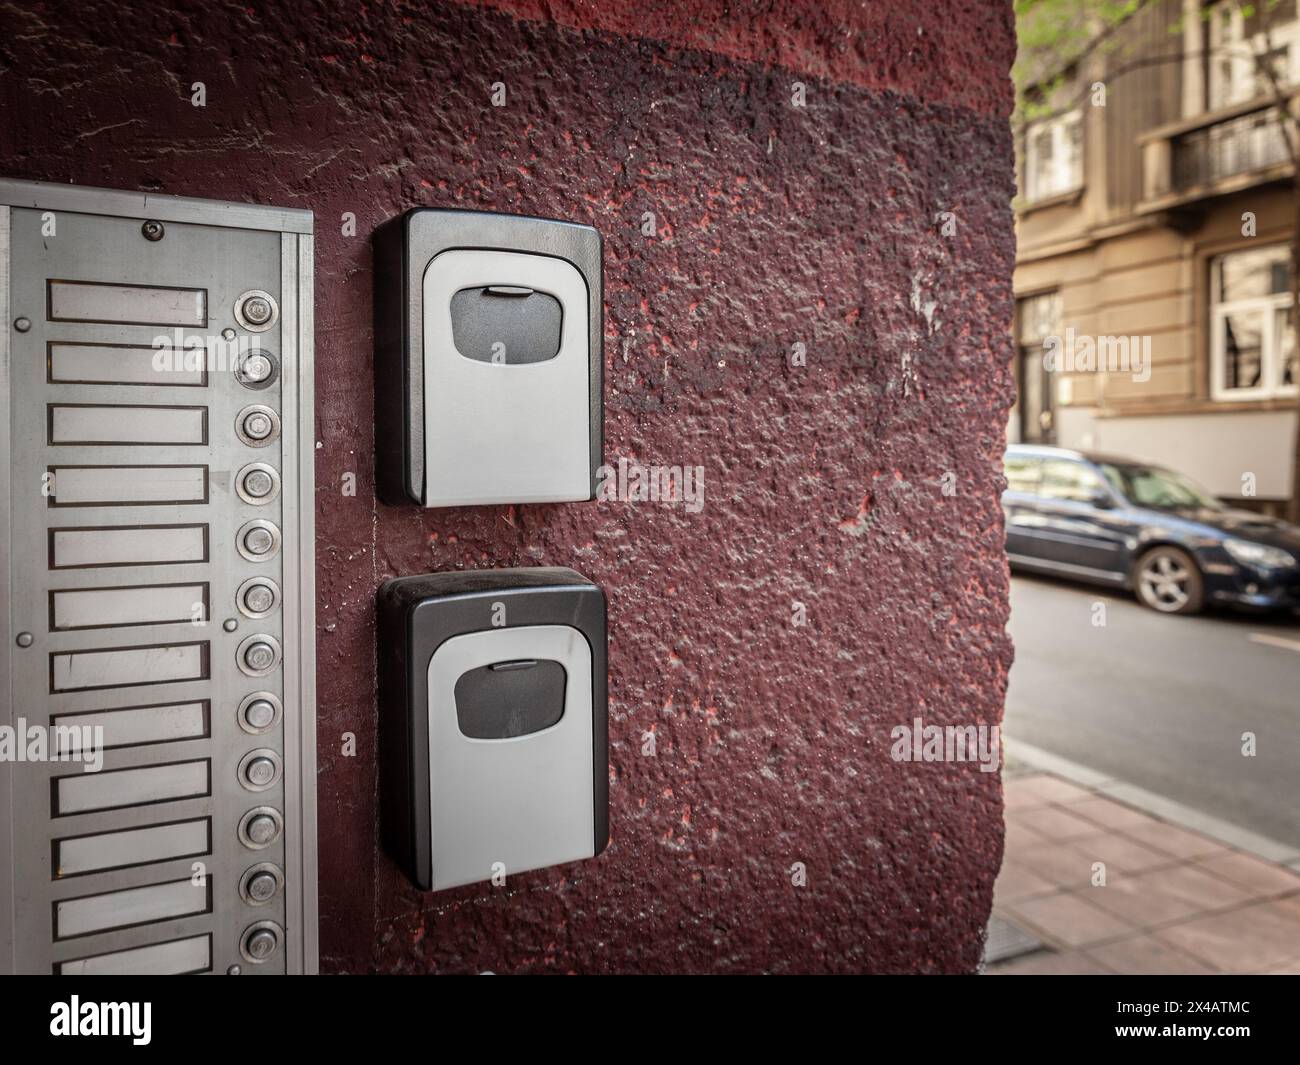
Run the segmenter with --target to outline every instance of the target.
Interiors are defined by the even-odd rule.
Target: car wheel
[[[1144,605],[1161,612],[1175,614],[1192,614],[1201,610],[1204,603],[1204,583],[1197,565],[1188,553],[1176,547],[1160,546],[1147,551],[1137,562],[1134,582],[1138,598]]]

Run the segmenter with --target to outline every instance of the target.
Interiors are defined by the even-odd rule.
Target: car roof
[[[1124,466],[1137,465],[1153,465],[1134,458],[1065,448],[1049,445],[1025,444],[1011,444],[1006,447],[1006,455],[1019,455],[1028,457],[1064,459],[1094,463]]]

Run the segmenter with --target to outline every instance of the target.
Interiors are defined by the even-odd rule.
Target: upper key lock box
[[[379,492],[385,502],[444,506],[593,500],[603,447],[603,350],[601,238],[595,228],[567,222],[471,211],[416,208],[378,228],[374,237]]]
[[[521,568],[411,576],[390,580],[379,591],[382,832],[385,846],[419,888],[437,890],[595,856],[608,840],[606,609],[602,590],[580,574],[565,568]]]

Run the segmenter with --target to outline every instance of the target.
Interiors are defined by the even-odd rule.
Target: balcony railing
[[[1292,162],[1277,109],[1270,103],[1257,101],[1155,130],[1143,136],[1143,201],[1138,210],[1151,211],[1223,194],[1290,175]]]
[[[1266,169],[1290,161],[1279,115],[1271,110],[1247,115],[1175,137],[1172,142],[1174,191],[1182,192],[1238,175]]]

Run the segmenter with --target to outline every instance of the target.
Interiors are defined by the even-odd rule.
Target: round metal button
[[[272,308],[270,303],[264,296],[254,296],[247,299],[243,305],[243,315],[251,324],[262,325],[269,321],[272,315]]]
[[[250,669],[260,672],[268,670],[274,665],[276,657],[275,650],[271,645],[261,642],[256,642],[244,651],[243,661]]]
[[[275,934],[267,930],[258,930],[249,936],[247,942],[247,948],[249,952],[255,959],[262,960],[270,956],[276,948],[277,942]]]
[[[248,290],[240,295],[235,304],[235,315],[240,324],[251,332],[265,332],[273,326],[278,318],[278,305],[273,296],[264,290]]]
[[[246,407],[237,415],[235,425],[236,434],[244,444],[254,447],[265,447],[278,438],[280,431],[280,421],[276,412],[269,406],[258,404]]]
[[[267,356],[260,352],[254,352],[243,362],[243,372],[250,382],[259,383],[266,380],[272,372],[273,365]]]
[[[274,499],[278,494],[280,486],[279,474],[274,467],[264,463],[251,463],[242,468],[238,473],[235,484],[237,493],[245,502],[256,505],[263,505]]]
[[[263,562],[272,558],[279,549],[281,541],[279,529],[274,523],[261,519],[255,519],[242,526],[236,536],[236,548],[241,556],[252,562]]]
[[[275,862],[264,862],[253,866],[245,871],[240,883],[240,895],[249,905],[264,905],[279,894],[285,883],[284,872]]]
[[[284,823],[280,814],[274,807],[260,806],[248,810],[241,819],[238,830],[238,835],[242,844],[249,849],[258,850],[264,849],[279,839]]]
[[[282,765],[279,755],[271,748],[259,748],[245,754],[238,766],[237,777],[244,788],[254,791],[264,791],[274,786],[280,777]]]
[[[271,387],[279,377],[279,362],[276,356],[266,349],[253,348],[239,355],[234,367],[235,378],[244,387],[257,391],[263,391]]]
[[[253,899],[260,902],[269,900],[275,895],[277,888],[277,882],[274,876],[268,873],[259,873],[250,878],[247,887],[248,894]]]
[[[16,638],[16,642],[19,647],[26,648],[32,646],[34,639],[32,633],[24,631],[19,633]]]
[[[272,817],[265,815],[259,815],[251,820],[248,824],[246,830],[249,839],[256,844],[265,845],[273,841],[278,834],[279,830],[277,823]]]
[[[245,711],[245,717],[249,724],[255,728],[262,729],[269,727],[275,720],[276,712],[275,707],[269,702],[263,699],[259,699],[250,704]]]
[[[237,721],[244,731],[254,735],[263,733],[274,727],[279,721],[282,715],[282,706],[280,700],[274,693],[267,691],[258,691],[245,696],[237,709]]]
[[[269,530],[262,528],[256,528],[249,531],[245,536],[243,542],[245,547],[252,553],[258,555],[264,554],[271,550],[274,544],[274,538]]]
[[[267,617],[279,607],[281,600],[280,590],[277,584],[268,577],[255,577],[242,582],[236,594],[236,603],[240,611],[247,616],[256,619]]]
[[[263,676],[274,670],[279,664],[281,657],[281,649],[277,640],[268,634],[253,634],[243,640],[237,650],[237,664],[243,673],[250,676]]]
[[[267,787],[274,781],[276,774],[275,764],[267,757],[258,757],[251,760],[245,768],[245,776],[248,782],[260,787]]]
[[[257,963],[265,962],[277,952],[282,939],[282,931],[272,922],[259,922],[246,930],[240,945],[241,953],[246,961]]]
[[[272,491],[274,483],[270,475],[264,471],[254,470],[246,475],[243,481],[244,488],[247,493],[257,498],[262,498]]]

